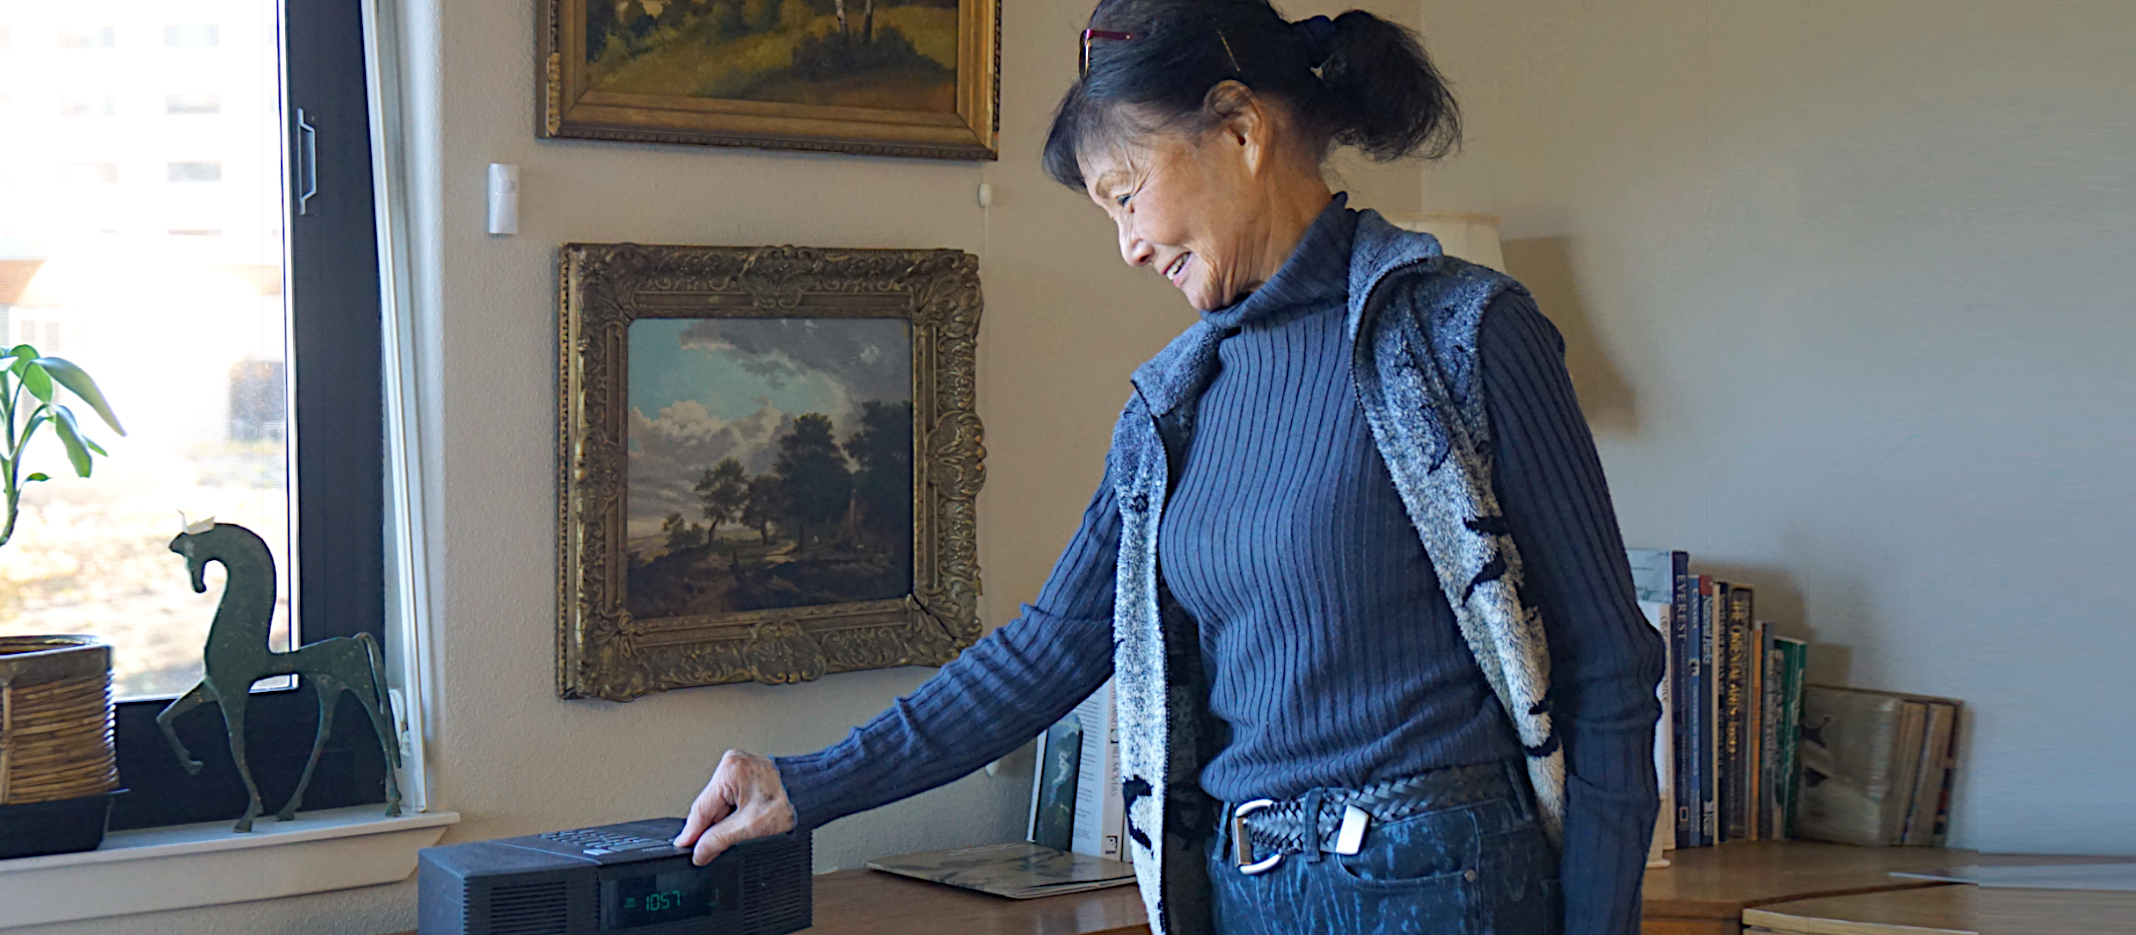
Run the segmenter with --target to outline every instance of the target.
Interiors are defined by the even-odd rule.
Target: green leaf
[[[90,405],[105,423],[123,437],[126,433],[92,378],[79,366],[62,358],[46,357],[37,359],[36,363],[44,369],[52,379]]]
[[[82,441],[89,450],[100,456],[109,457],[109,453],[99,445],[87,436],[82,436]]]
[[[91,457],[82,440],[73,414],[65,406],[54,406],[56,417],[52,422],[66,448],[69,459],[79,477],[88,478],[91,473]]]
[[[34,360],[22,365],[23,369],[19,372],[24,388],[39,400],[48,403],[53,399],[54,384],[51,375]]]
[[[34,472],[27,477],[25,482],[40,482],[50,480],[50,476],[42,472]]]

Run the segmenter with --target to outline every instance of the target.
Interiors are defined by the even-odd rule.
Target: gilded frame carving
[[[960,0],[958,6],[957,81],[954,112],[942,113],[614,92],[594,89],[586,54],[586,0],[541,0],[537,137],[733,146],[888,156],[989,160],[998,159],[1000,91],[1000,0]]]
[[[558,535],[557,691],[561,697],[622,701],[673,688],[751,681],[773,684],[809,681],[831,672],[947,662],[980,636],[974,500],[984,480],[982,429],[975,411],[975,342],[982,306],[976,257],[959,251],[566,244],[559,254]],[[637,319],[736,318],[902,318],[910,322],[913,382],[913,587],[900,599],[642,620],[629,614],[625,588],[630,559],[626,551],[629,331]]]

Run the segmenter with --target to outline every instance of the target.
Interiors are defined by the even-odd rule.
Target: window
[[[364,632],[384,637],[384,476],[380,312],[360,0],[203,0],[186,6],[192,22],[171,26],[158,4],[81,0],[62,6],[0,3],[0,28],[58,36],[61,48],[111,47],[119,33],[175,47],[215,46],[216,91],[169,92],[170,62],[161,56],[85,56],[11,47],[0,49],[0,74],[36,73],[63,106],[24,100],[4,154],[14,179],[59,179],[68,184],[9,188],[0,256],[0,302],[7,337],[70,358],[95,375],[130,434],[117,439],[99,424],[84,426],[111,454],[78,480],[50,437],[31,443],[24,466],[55,478],[27,489],[14,539],[0,547],[0,633],[97,633],[113,643],[120,775],[130,794],[115,801],[112,828],[234,819],[245,799],[213,704],[178,718],[175,729],[206,769],[188,776],[154,725],[154,715],[201,678],[201,650],[220,595],[221,566],[211,566],[207,594],[194,594],[182,560],[167,551],[180,509],[248,526],[267,540],[280,570],[271,648]],[[313,688],[261,682],[248,706],[248,760],[270,813],[286,800],[309,754],[318,714]],[[306,809],[382,801],[383,757],[362,716],[345,702],[304,801]],[[88,114],[164,94],[165,112],[128,105],[95,122],[62,118],[74,101]],[[116,185],[125,181],[201,184],[191,195],[130,192]],[[219,114],[210,139],[165,116],[179,112]],[[95,17],[113,25],[60,29],[57,16]],[[316,188],[299,214],[291,193]]]
[[[164,27],[164,45],[168,47],[207,47],[219,45],[219,28],[215,25],[176,26]]]
[[[220,95],[213,93],[171,93],[166,95],[166,113],[170,115],[202,115],[219,114],[221,110]]]
[[[222,166],[220,162],[212,161],[187,161],[167,163],[167,180],[174,183],[220,182],[222,178]]]
[[[55,355],[65,353],[61,337],[61,324],[57,322],[41,322],[33,320],[23,320],[14,323],[14,332],[13,343],[29,343],[37,346],[44,352]]]
[[[115,31],[112,26],[84,28],[62,28],[59,33],[58,44],[60,48],[86,48],[109,47],[114,45]]]

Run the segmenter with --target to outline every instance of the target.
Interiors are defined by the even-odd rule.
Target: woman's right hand
[[[796,825],[796,812],[788,800],[778,770],[770,759],[736,750],[725,751],[712,777],[690,807],[682,833],[673,842],[676,847],[693,847],[692,864],[703,867],[734,843],[791,831]]]

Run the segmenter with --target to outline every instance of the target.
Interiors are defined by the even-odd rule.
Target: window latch
[[[298,133],[298,149],[296,161],[297,181],[299,192],[297,199],[297,215],[308,215],[308,201],[317,194],[318,187],[316,157],[317,149],[317,132],[315,127],[307,121],[305,110],[299,107],[296,111],[296,126]]]

